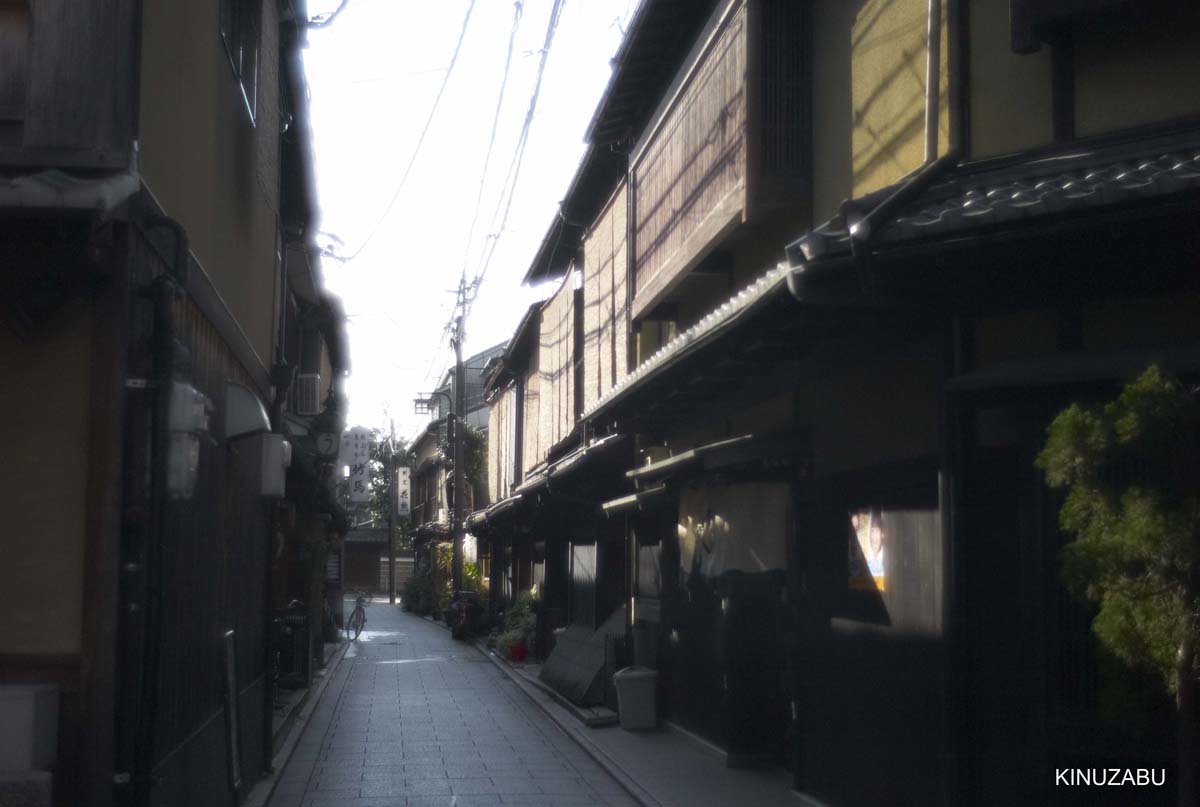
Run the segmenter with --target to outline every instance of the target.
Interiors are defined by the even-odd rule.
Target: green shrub
[[[477,563],[473,562],[465,562],[463,566],[463,589],[478,594],[481,612],[486,615],[489,611],[490,594],[487,580],[483,579]]]
[[[528,645],[532,643],[536,628],[538,600],[535,591],[524,591],[519,594],[514,603],[505,616],[504,629],[496,639],[496,645],[502,654],[507,655],[514,645],[524,642]]]
[[[405,610],[422,615],[428,614],[432,605],[432,579],[429,574],[415,575],[408,580],[403,593],[402,604]]]
[[[451,544],[445,543],[438,543],[435,549],[436,577],[437,585],[434,591],[433,612],[436,618],[441,618],[445,611],[449,606],[453,596],[452,562],[453,548]]]

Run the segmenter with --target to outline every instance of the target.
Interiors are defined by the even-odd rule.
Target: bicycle
[[[355,599],[356,605],[345,624],[345,629],[348,640],[357,640],[366,623],[366,619],[364,607],[368,600],[367,595],[359,593]]]

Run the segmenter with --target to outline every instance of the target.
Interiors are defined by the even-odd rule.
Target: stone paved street
[[[269,802],[269,807],[408,807],[466,807],[512,803],[525,805],[636,804],[634,800],[474,647],[454,641],[445,629],[381,601],[367,608],[367,628],[350,649],[321,698]]]

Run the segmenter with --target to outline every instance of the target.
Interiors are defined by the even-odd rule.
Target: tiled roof
[[[877,235],[876,246],[971,230],[1057,213],[1079,211],[1149,198],[1165,197],[1178,192],[1200,190],[1200,133],[1100,148],[1081,147],[1033,159],[999,161],[982,165],[961,166],[900,210]],[[671,361],[724,330],[748,310],[783,289],[794,267],[851,253],[851,236],[840,216],[807,233],[786,249],[792,265],[781,263],[662,347],[582,414],[589,420]],[[872,193],[872,201],[884,199],[894,188]]]
[[[1022,161],[989,170],[974,166],[961,166],[903,208],[877,234],[873,247],[986,228],[1061,213],[1074,213],[1148,199],[1166,197],[1179,192],[1200,190],[1200,135],[1132,148],[1126,145],[1092,149],[1075,149],[1033,160]],[[839,217],[803,236],[787,249],[794,265],[850,252],[850,235]]]
[[[1174,152],[1132,161],[1121,160],[1104,165],[1068,170],[1053,170],[1056,166],[1046,165],[1047,173],[986,185],[986,176],[976,183],[963,182],[960,192],[916,209],[911,209],[895,219],[881,235],[880,241],[885,243],[1009,221],[1027,217],[1115,204],[1152,196],[1161,196],[1183,190],[1200,188],[1200,151],[1200,147],[1193,150]]]
[[[764,273],[761,277],[706,315],[697,323],[675,337],[620,381],[583,414],[583,420],[589,419],[667,364],[676,356],[688,351],[694,346],[720,332],[757,303],[774,295],[785,287],[790,268],[785,264],[780,264]]]

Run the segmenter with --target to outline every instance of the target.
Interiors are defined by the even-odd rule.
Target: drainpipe
[[[941,0],[929,0],[928,7],[926,96],[925,137],[925,161],[927,165],[937,158],[938,150],[940,105],[941,51]]]
[[[151,530],[143,550],[145,569],[144,639],[142,660],[141,705],[136,731],[133,781],[134,805],[150,804],[153,788],[152,772],[155,760],[155,731],[158,706],[158,679],[160,668],[160,648],[163,632],[163,558],[162,545],[168,528],[167,493],[170,405],[172,383],[177,373],[187,362],[186,351],[177,340],[174,305],[186,284],[188,257],[187,233],[179,222],[164,216],[152,216],[147,219],[145,230],[164,228],[172,231],[175,241],[173,265],[151,283],[149,291],[155,304],[152,342],[154,397],[150,462],[151,489],[150,494]]]
[[[265,558],[263,584],[263,621],[265,637],[262,648],[264,667],[264,695],[262,709],[263,733],[262,737],[263,769],[265,773],[274,773],[274,735],[273,728],[275,686],[272,675],[274,646],[273,579],[273,559],[275,552],[275,539],[281,527],[279,505],[272,502],[267,520],[268,526],[265,541]],[[287,400],[296,375],[296,368],[281,361],[271,367],[271,380],[274,391],[270,415],[273,433],[283,433],[283,419]],[[282,332],[286,311],[286,294],[280,318]]]

